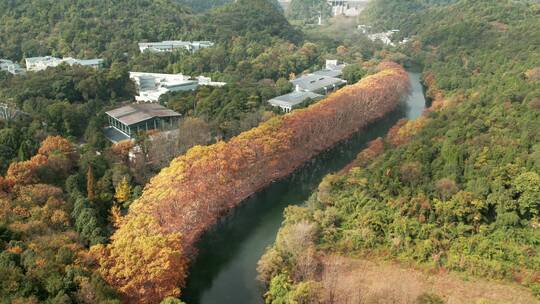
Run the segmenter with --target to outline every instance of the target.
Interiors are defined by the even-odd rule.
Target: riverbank
[[[208,304],[220,302],[237,303],[262,303],[263,291],[260,284],[256,279],[256,271],[257,263],[267,247],[274,242],[278,230],[283,220],[283,211],[287,206],[301,204],[306,201],[327,174],[339,171],[351,162],[361,150],[365,148],[367,143],[379,137],[383,137],[396,122],[403,118],[415,119],[422,114],[426,102],[423,95],[424,90],[420,81],[421,74],[409,72],[411,95],[399,105],[397,109],[378,121],[357,132],[349,139],[322,153],[294,172],[291,176],[276,182],[248,199],[204,236],[197,245],[200,250],[199,255],[192,265],[183,298],[189,304]]]

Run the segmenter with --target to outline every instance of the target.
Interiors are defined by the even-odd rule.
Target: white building
[[[332,15],[335,16],[341,15],[345,16],[350,17],[358,16],[366,6],[370,0],[328,0],[328,4],[332,7]]]
[[[341,77],[343,73],[343,69],[348,65],[346,64],[340,64],[339,65],[338,60],[326,60],[325,68],[314,72],[312,73],[314,74],[337,78]]]
[[[150,51],[148,52],[171,52],[175,50],[184,49],[190,52],[195,52],[201,49],[211,47],[215,44],[209,41],[163,41],[161,42],[146,42],[138,44],[140,52]]]
[[[134,72],[130,72],[130,77],[137,85],[140,96],[136,96],[136,100],[142,102],[157,102],[160,96],[169,92],[184,91],[190,91],[195,90],[198,86],[198,80],[191,80],[191,77],[183,74],[166,74],[154,73]]]
[[[25,70],[18,64],[13,62],[13,61],[5,59],[0,59],[0,70],[5,71],[14,75],[24,74],[25,72]]]
[[[181,74],[146,73],[146,72],[130,72],[130,78],[136,83],[139,94],[136,98],[137,101],[142,102],[157,102],[161,96],[169,92],[186,91],[193,91],[199,86],[206,86],[221,87],[227,84],[224,82],[215,82],[209,77],[199,76],[194,79],[190,76]]]
[[[318,94],[311,92],[299,91],[296,91],[280,96],[275,97],[267,101],[273,106],[281,108],[285,112],[287,113],[292,111],[294,107],[308,100],[317,101],[323,98],[323,95]]]
[[[211,81],[213,80],[209,77],[201,76],[196,77],[196,78],[200,86],[210,86],[217,87],[221,87],[226,85],[226,82],[219,82]]]
[[[379,40],[382,42],[386,45],[395,46],[391,39],[395,32],[396,33],[400,31],[398,30],[390,30],[390,31],[372,34],[367,35],[367,36],[370,40],[375,41]]]
[[[63,58],[62,59],[50,56],[45,56],[43,57],[33,57],[25,59],[26,63],[26,69],[29,71],[39,71],[44,70],[50,67],[56,67],[61,64],[65,63],[71,66],[76,65],[87,66],[98,69],[103,64],[104,60],[102,59],[92,59],[84,60],[76,59],[71,57]]]
[[[346,85],[347,81],[339,78],[342,74],[342,70],[348,64],[339,64],[337,60],[326,60],[325,68],[314,72],[310,74],[304,75],[290,81],[295,88],[293,92],[280,96],[275,97],[269,100],[268,103],[275,107],[280,107],[285,113],[292,111],[294,107],[302,103],[307,100],[316,101],[323,99],[325,95],[338,89]]]

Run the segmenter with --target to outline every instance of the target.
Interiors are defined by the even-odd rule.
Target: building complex
[[[135,97],[136,101],[141,102],[158,102],[160,97],[168,92],[189,91],[195,90],[198,86],[202,85],[220,87],[225,85],[227,83],[221,82],[214,82],[211,78],[202,76],[197,77],[193,79],[189,75],[177,74],[147,73],[143,72],[130,72],[130,78],[136,83],[138,91],[138,96]]]
[[[146,51],[151,52],[170,52],[183,49],[191,52],[195,52],[201,49],[211,47],[215,44],[209,41],[163,41],[159,42],[142,42],[138,44],[141,53]]]
[[[327,60],[325,68],[299,77],[290,81],[294,87],[294,92],[272,98],[268,101],[270,105],[281,108],[285,112],[289,112],[295,107],[308,100],[315,101],[322,99],[325,95],[342,87],[348,83],[344,80],[339,78],[342,74],[342,70],[347,65],[343,64],[338,64],[337,60]]]

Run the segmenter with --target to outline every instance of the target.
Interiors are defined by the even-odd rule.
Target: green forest
[[[289,207],[276,242],[259,262],[259,276],[268,285],[266,303],[311,303],[323,297],[325,284],[330,279],[321,277],[322,260],[328,256],[380,258],[427,269],[457,272],[469,277],[479,277],[521,284],[540,297],[540,147],[540,49],[539,4],[526,1],[438,1],[436,6],[429,5],[431,1],[407,1],[382,0],[375,2],[363,17],[367,21],[372,20],[384,28],[401,28],[403,36],[413,37],[413,41],[399,51],[407,55],[407,61],[423,65],[424,77],[433,105],[418,122],[402,122],[392,130],[386,138],[373,143],[359,155],[351,170],[345,173],[327,176],[303,207]],[[441,295],[425,295],[417,303],[445,303]]]

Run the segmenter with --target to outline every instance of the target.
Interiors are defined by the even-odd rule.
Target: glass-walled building
[[[108,116],[109,126],[105,131],[106,135],[111,141],[116,142],[134,138],[138,133],[154,130],[163,131],[177,128],[181,114],[167,108],[158,104],[150,103],[145,103],[141,104],[132,104],[106,112]]]

